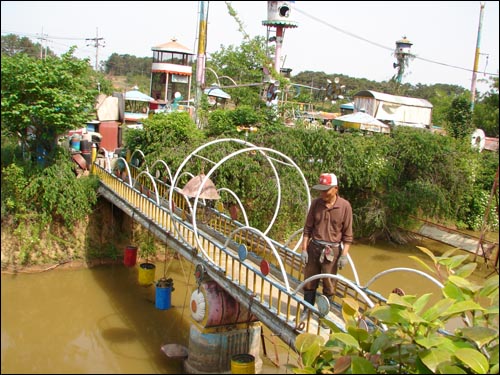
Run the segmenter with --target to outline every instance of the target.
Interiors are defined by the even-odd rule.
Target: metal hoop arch
[[[158,164],[162,164],[165,168],[167,172],[169,179],[170,183],[172,183],[172,176],[171,171],[167,164],[164,160],[158,159],[152,164],[151,169],[152,170],[154,170],[155,165]]]
[[[149,167],[148,167],[146,158],[144,154],[140,149],[137,149],[133,151],[130,157],[131,162],[135,153],[139,153],[141,155],[145,165],[145,170],[149,172]]]
[[[238,203],[239,208],[241,209],[244,217],[245,225],[248,226],[249,226],[248,218],[246,212],[246,211],[241,201],[237,195],[230,189],[226,188],[220,188],[216,191],[220,192],[225,191],[229,193]]]
[[[150,171],[141,171],[137,176],[134,183],[134,188],[139,178],[142,174],[145,174],[151,181],[154,187],[155,191],[156,204],[159,206],[160,206],[160,200],[158,190],[155,179],[149,172]]]
[[[264,239],[271,249],[273,253],[279,264],[281,273],[283,277],[283,282],[284,280],[287,292],[290,292],[290,288],[286,271],[277,251],[272,243],[269,238],[256,228],[250,227],[240,227],[231,232],[227,238],[223,248],[226,248],[229,242],[230,238],[235,234],[244,229],[248,229],[260,235]]]
[[[227,160],[245,152],[249,152],[258,151],[262,153],[269,159],[265,151],[277,154],[289,162],[294,167],[298,170],[300,174],[308,195],[308,202],[307,209],[310,205],[310,197],[307,182],[300,169],[289,157],[275,150],[263,147],[254,146],[236,151],[220,160],[207,174],[204,178],[197,192],[193,206],[194,213],[196,211],[200,194],[206,182],[218,167]],[[208,255],[203,247],[199,238],[198,229],[196,218],[196,215],[193,215],[193,225],[194,237],[200,250],[206,258],[207,260],[211,261]],[[254,228],[252,229],[261,233],[264,238],[268,241],[267,232],[271,229],[278,212],[275,212],[275,215],[272,220],[269,227],[266,230],[266,232],[261,232]],[[271,163],[277,179],[277,185],[280,185],[279,177],[273,164]],[[276,252],[276,255],[280,265],[282,273],[284,268],[279,257]],[[287,277],[285,275],[284,280],[287,285],[287,289],[289,289]],[[276,207],[279,209],[280,205],[280,199],[278,199]],[[275,251],[274,246],[270,247]]]
[[[249,142],[233,138],[224,138],[209,142],[200,146],[188,155],[179,166],[172,180],[172,186],[169,195],[169,202],[172,202],[174,190],[178,181],[183,174],[189,172],[181,172],[185,166],[192,157],[197,156],[198,152],[208,147],[218,143],[227,142],[233,142],[245,146],[250,146],[250,147],[236,151],[223,158],[211,169],[209,173],[202,182],[197,193],[194,204],[192,209],[193,213],[193,228],[195,232],[195,236],[198,246],[204,255],[208,258],[200,243],[199,239],[195,213],[197,206],[199,195],[209,177],[222,163],[231,158],[244,152],[248,152],[259,151],[268,161],[275,174],[277,183],[278,193],[278,200],[272,220],[265,232],[266,234],[272,227],[279,211],[279,205],[281,198],[281,187],[279,178],[275,167],[268,155],[264,151],[266,150],[270,152],[277,153],[290,163],[298,172],[304,184],[307,197],[307,210],[310,205],[311,198],[306,179],[298,166],[289,158],[285,155],[275,150],[258,147]],[[170,203],[169,209],[172,213],[172,207]]]
[[[404,271],[416,273],[426,278],[435,284],[441,289],[445,286],[444,285],[436,279],[430,275],[422,271],[411,268],[405,268],[401,267],[399,268],[394,268],[383,271],[379,273],[373,277],[368,281],[364,287],[367,288],[375,281],[382,276],[386,275],[387,274],[400,271]]]

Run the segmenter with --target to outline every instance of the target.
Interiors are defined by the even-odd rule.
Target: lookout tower
[[[179,43],[174,37],[171,41],[154,47],[152,47],[153,55],[153,60],[151,74],[151,91],[150,96],[157,101],[172,102],[175,98],[175,93],[179,93],[183,98],[189,102],[191,98],[191,94],[190,90],[192,73],[192,61],[193,51]]]
[[[405,36],[403,39],[396,41],[396,48],[394,52],[394,55],[397,60],[397,63],[393,63],[393,68],[398,68],[398,72],[395,80],[399,83],[401,83],[405,70],[408,65],[410,58],[413,58],[413,55],[411,53],[411,48],[412,44]]]
[[[280,65],[282,44],[283,44],[285,30],[288,28],[297,28],[298,23],[290,19],[291,11],[290,3],[293,1],[268,1],[268,19],[262,22],[263,25],[267,26],[267,42],[276,42],[274,61],[274,67],[277,72],[280,73],[281,69]],[[275,28],[275,32],[271,31]]]

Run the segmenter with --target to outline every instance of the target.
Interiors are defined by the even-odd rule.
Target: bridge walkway
[[[93,172],[100,180],[99,193],[151,232],[160,240],[198,267],[253,314],[276,335],[293,348],[297,334],[307,332],[324,336],[330,334],[319,322],[319,318],[323,317],[343,329],[344,325],[341,312],[342,298],[349,296],[358,301],[363,311],[377,302],[384,302],[385,298],[369,290],[361,288],[355,283],[338,275],[334,299],[328,312],[321,311],[304,301],[300,283],[303,281],[301,255],[286,246],[270,239],[254,229],[236,221],[224,213],[207,206],[202,209],[202,221],[195,226],[190,211],[189,200],[177,188],[172,195],[172,204],[169,204],[168,196],[169,187],[165,182],[155,178],[156,191],[149,185],[140,183],[140,172],[131,168],[130,172],[134,177],[122,179],[105,163],[98,161],[93,166]],[[298,318],[305,309],[310,312],[304,322],[300,322]]]

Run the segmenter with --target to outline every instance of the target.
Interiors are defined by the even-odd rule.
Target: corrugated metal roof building
[[[432,123],[432,111],[433,105],[428,101],[424,99],[399,96],[392,95],[369,90],[363,90],[353,96],[354,106],[354,112],[364,112],[369,114],[379,120],[392,125],[399,126],[408,126],[422,128],[430,128]]]

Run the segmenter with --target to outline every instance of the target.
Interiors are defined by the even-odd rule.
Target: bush
[[[470,373],[493,374],[499,371],[499,351],[498,312],[499,282],[498,275],[494,275],[479,285],[467,280],[476,267],[475,263],[465,263],[468,255],[451,256],[455,249],[437,258],[427,249],[419,248],[433,259],[434,270],[416,258],[426,269],[434,273],[440,281],[444,279],[442,291],[443,299],[432,306],[427,306],[430,294],[419,296],[390,294],[386,304],[373,307],[362,314],[356,302],[350,297],[344,299],[342,311],[346,324],[345,331],[341,331],[338,327],[328,321],[324,321],[332,330],[327,342],[320,336],[304,333],[298,336],[295,345],[300,354],[301,362],[298,367],[294,368],[294,373],[423,373],[446,374]],[[359,327],[360,322],[367,318],[377,321],[385,325],[385,329],[377,326],[370,332]],[[465,325],[452,332],[445,331],[446,324],[452,319],[461,317]]]

